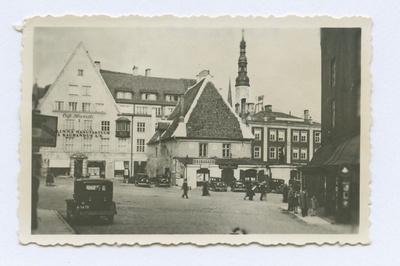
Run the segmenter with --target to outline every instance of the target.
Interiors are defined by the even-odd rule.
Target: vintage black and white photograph
[[[120,237],[129,236],[121,243],[197,243],[196,238],[202,239],[201,243],[336,243],[368,243],[369,209],[369,161],[370,33],[371,20],[366,19],[294,18],[290,19],[214,18],[183,19],[168,17],[155,19],[135,17],[122,20],[108,18],[86,19],[75,17],[65,21],[61,18],[37,18],[25,25],[24,90],[25,129],[29,132],[21,140],[22,169],[29,175],[20,175],[20,182],[31,197],[22,197],[20,211],[22,241],[42,243],[116,243]],[[152,240],[140,242],[139,237]]]

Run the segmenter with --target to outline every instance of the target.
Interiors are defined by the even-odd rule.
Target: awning
[[[122,161],[117,161],[115,162],[115,166],[114,170],[124,170],[124,162]]]
[[[68,160],[60,160],[50,159],[49,166],[49,168],[70,168],[70,162],[69,158]]]
[[[307,169],[311,168],[316,168],[323,167],[323,164],[331,157],[335,150],[335,147],[333,146],[322,146],[314,153],[312,160],[306,165],[302,167]]]
[[[358,134],[358,136],[348,139],[340,144],[336,149],[333,154],[324,164],[325,165],[329,165],[333,166],[336,165],[338,166],[344,164],[359,164],[360,162],[360,137]]]

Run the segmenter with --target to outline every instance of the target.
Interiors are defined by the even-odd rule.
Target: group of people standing
[[[185,180],[182,186],[181,190],[183,190],[183,193],[182,198],[184,198],[188,199],[188,193],[189,187],[186,180]],[[203,183],[202,196],[210,196],[209,190],[209,186],[208,182],[205,182]]]
[[[310,211],[310,216],[314,216],[316,215],[316,211],[318,208],[318,201],[314,194],[310,199],[308,192],[304,189],[299,192],[295,190],[292,186],[289,186],[287,194],[288,209],[286,210],[297,214],[298,212],[298,208],[300,208],[302,216],[303,217],[308,216],[308,215]],[[287,192],[284,189],[283,193]],[[285,193],[284,195],[284,202],[285,200]]]

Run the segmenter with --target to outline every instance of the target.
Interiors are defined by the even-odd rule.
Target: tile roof
[[[212,82],[209,82],[207,78],[202,80],[186,92],[183,98],[183,108],[181,101],[167,119],[172,121],[170,125],[162,135],[155,134],[149,143],[162,139],[167,139],[173,137],[182,137],[194,139],[251,139],[253,136],[248,128],[242,125],[239,117],[234,112],[229,105],[222,97]],[[180,123],[181,110],[183,109],[183,113],[184,121]]]
[[[290,122],[299,124],[316,125],[316,126],[321,125],[319,122],[315,122],[313,121],[307,122],[302,118],[288,114],[282,112],[266,111],[262,111],[253,115],[251,121],[254,122],[265,122],[266,117],[268,122],[285,122],[290,121]]]
[[[119,102],[132,103],[156,104],[165,103],[165,95],[168,94],[181,95],[185,93],[186,89],[196,83],[196,79],[178,79],[154,77],[143,76],[100,69],[100,73],[115,99]],[[124,99],[116,99],[116,91],[126,91],[133,92],[132,100]],[[159,96],[157,101],[146,100],[141,100],[141,93],[144,92],[155,93]]]

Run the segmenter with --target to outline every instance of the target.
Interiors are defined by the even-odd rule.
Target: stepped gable
[[[244,137],[238,120],[231,109],[224,100],[213,84],[208,82],[202,92],[192,112],[191,113],[186,126],[188,138],[202,138],[225,139],[240,139]]]
[[[172,94],[183,95],[188,87],[193,86],[197,81],[193,79],[178,79],[143,76],[138,75],[138,76],[126,73],[117,72],[101,69],[100,72],[104,80],[114,97],[116,97],[116,91],[128,91],[133,93],[132,99],[118,99],[118,101],[125,102],[145,103],[149,105],[149,101],[141,100],[140,92],[158,93],[158,101],[151,101],[154,103],[165,102],[165,94]],[[170,103],[174,105],[176,103]]]

